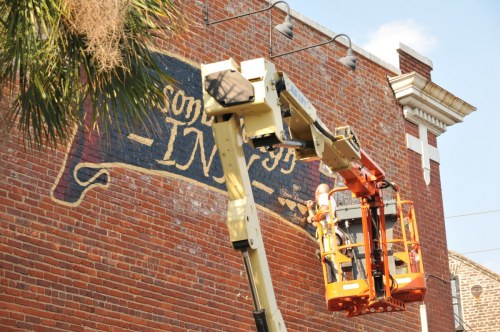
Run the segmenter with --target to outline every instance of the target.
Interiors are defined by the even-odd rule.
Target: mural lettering
[[[179,83],[175,85],[166,85],[163,90],[165,95],[164,107],[158,110],[151,110],[150,115],[154,128],[143,126],[131,130],[124,127],[103,135],[85,132],[82,128],[77,128],[56,182],[51,191],[52,199],[62,204],[76,206],[83,200],[86,192],[97,186],[105,188],[110,188],[111,168],[121,167],[141,172],[155,173],[164,176],[187,178],[218,189],[225,190],[223,175],[211,128],[212,121],[203,111],[200,69],[174,58],[162,55],[161,59],[166,66],[168,73]],[[264,149],[254,150],[245,144],[245,154],[254,192],[256,203],[278,214],[295,224],[304,227],[305,201],[310,198],[320,180],[316,165],[296,163],[292,149],[279,149],[269,152]]]

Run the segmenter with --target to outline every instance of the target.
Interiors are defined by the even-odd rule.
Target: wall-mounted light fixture
[[[266,8],[234,16],[214,21],[209,21],[209,11],[208,0],[205,0],[205,15],[204,19],[207,26],[231,20],[270,10],[275,6],[280,3],[282,3],[286,6],[287,10],[287,14],[285,18],[283,23],[276,25],[274,28],[291,40],[293,37],[293,25],[291,21],[290,8],[287,2],[283,1],[277,1],[271,4]]]
[[[342,37],[346,38],[348,42],[348,49],[346,55],[338,60],[338,61],[347,66],[353,70],[355,70],[356,66],[356,58],[353,52],[352,47],[351,40],[349,36],[345,34],[337,34],[331,39],[327,41],[313,45],[278,54],[276,55],[270,54],[271,59],[284,56],[312,48],[324,45],[332,42],[336,40],[337,38]]]
[[[209,9],[208,0],[205,0],[205,14],[204,19],[206,26],[212,25],[243,17],[270,10],[271,9],[278,4],[282,3],[286,6],[287,14],[283,23],[276,25],[274,28],[284,35],[289,39],[293,39],[293,25],[291,21],[290,8],[286,1],[278,1],[271,3],[268,7],[258,10],[214,21],[210,21],[209,16]],[[323,45],[330,43],[336,40],[337,38],[342,37],[346,38],[348,42],[348,47],[347,54],[338,60],[340,62],[353,70],[356,68],[356,58],[353,52],[350,37],[345,34],[337,34],[330,40],[317,44],[301,48],[275,55],[272,52],[272,27],[270,27],[269,36],[269,54],[271,59],[287,55]]]

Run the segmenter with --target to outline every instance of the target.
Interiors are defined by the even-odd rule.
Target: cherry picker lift
[[[353,197],[360,200],[361,210],[362,237],[358,242],[348,239],[342,243],[334,239],[338,221],[332,212],[324,228],[318,228],[327,307],[331,311],[343,311],[349,316],[380,312],[405,310],[405,304],[422,300],[426,290],[423,266],[414,209],[411,202],[400,199],[397,185],[386,180],[384,172],[363,150],[352,128],[348,126],[335,128],[333,133],[321,122],[314,107],[284,73],[277,72],[274,65],[264,58],[240,62],[241,67],[232,59],[215,63],[202,65],[202,75],[204,111],[214,119],[212,128],[222,164],[229,198],[227,216],[227,225],[232,246],[242,254],[254,306],[254,316],[258,331],[287,331],[282,316],[277,306],[242,144],[247,142],[255,148],[263,147],[272,149],[281,147],[294,149],[296,160],[307,162],[319,160],[331,171],[343,178],[344,187],[335,188],[329,193],[330,197],[341,191],[350,191]],[[390,189],[395,193],[397,216],[400,226],[393,238],[387,238],[382,190]],[[352,273],[353,263],[361,266],[362,273]],[[333,271],[337,276],[332,279],[328,274]]]

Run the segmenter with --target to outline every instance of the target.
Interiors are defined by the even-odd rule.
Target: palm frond
[[[167,41],[172,32],[184,31],[185,26],[179,12],[171,1],[153,0],[122,0],[126,6],[118,39],[112,39],[121,59],[110,66],[99,57],[104,53],[96,51],[97,46],[89,47],[89,35],[74,25],[77,21],[79,25],[90,24],[86,29],[92,29],[92,22],[99,13],[99,5],[92,17],[80,17],[76,19],[72,0],[0,0],[0,84],[7,87],[12,99],[11,107],[1,115],[0,126],[9,131],[16,123],[25,141],[38,147],[45,145],[54,146],[67,141],[75,125],[85,125],[90,129],[98,127],[104,130],[122,123],[129,126],[150,121],[147,113],[152,109],[161,107],[163,100],[162,86],[170,80],[151,51],[159,41]],[[114,0],[87,0],[101,3]]]

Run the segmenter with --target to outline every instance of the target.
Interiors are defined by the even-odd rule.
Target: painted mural
[[[66,158],[51,192],[52,199],[61,204],[75,206],[81,203],[87,191],[97,186],[110,189],[111,169],[119,167],[171,177],[183,177],[225,191],[222,169],[211,129],[211,119],[207,117],[203,111],[201,79],[200,69],[179,59],[165,55],[160,55],[160,59],[166,71],[175,79],[177,83],[164,86],[165,99],[164,106],[159,110],[150,110],[152,126],[143,125],[130,129],[122,126],[104,135],[86,132],[81,128],[76,129],[73,139],[68,148]],[[279,149],[268,152],[263,149],[255,150],[245,144],[245,153],[256,203],[277,214],[294,224],[305,229],[310,233],[314,231],[305,222],[305,201],[311,198],[317,185],[322,181],[317,163],[296,163],[292,149]]]

